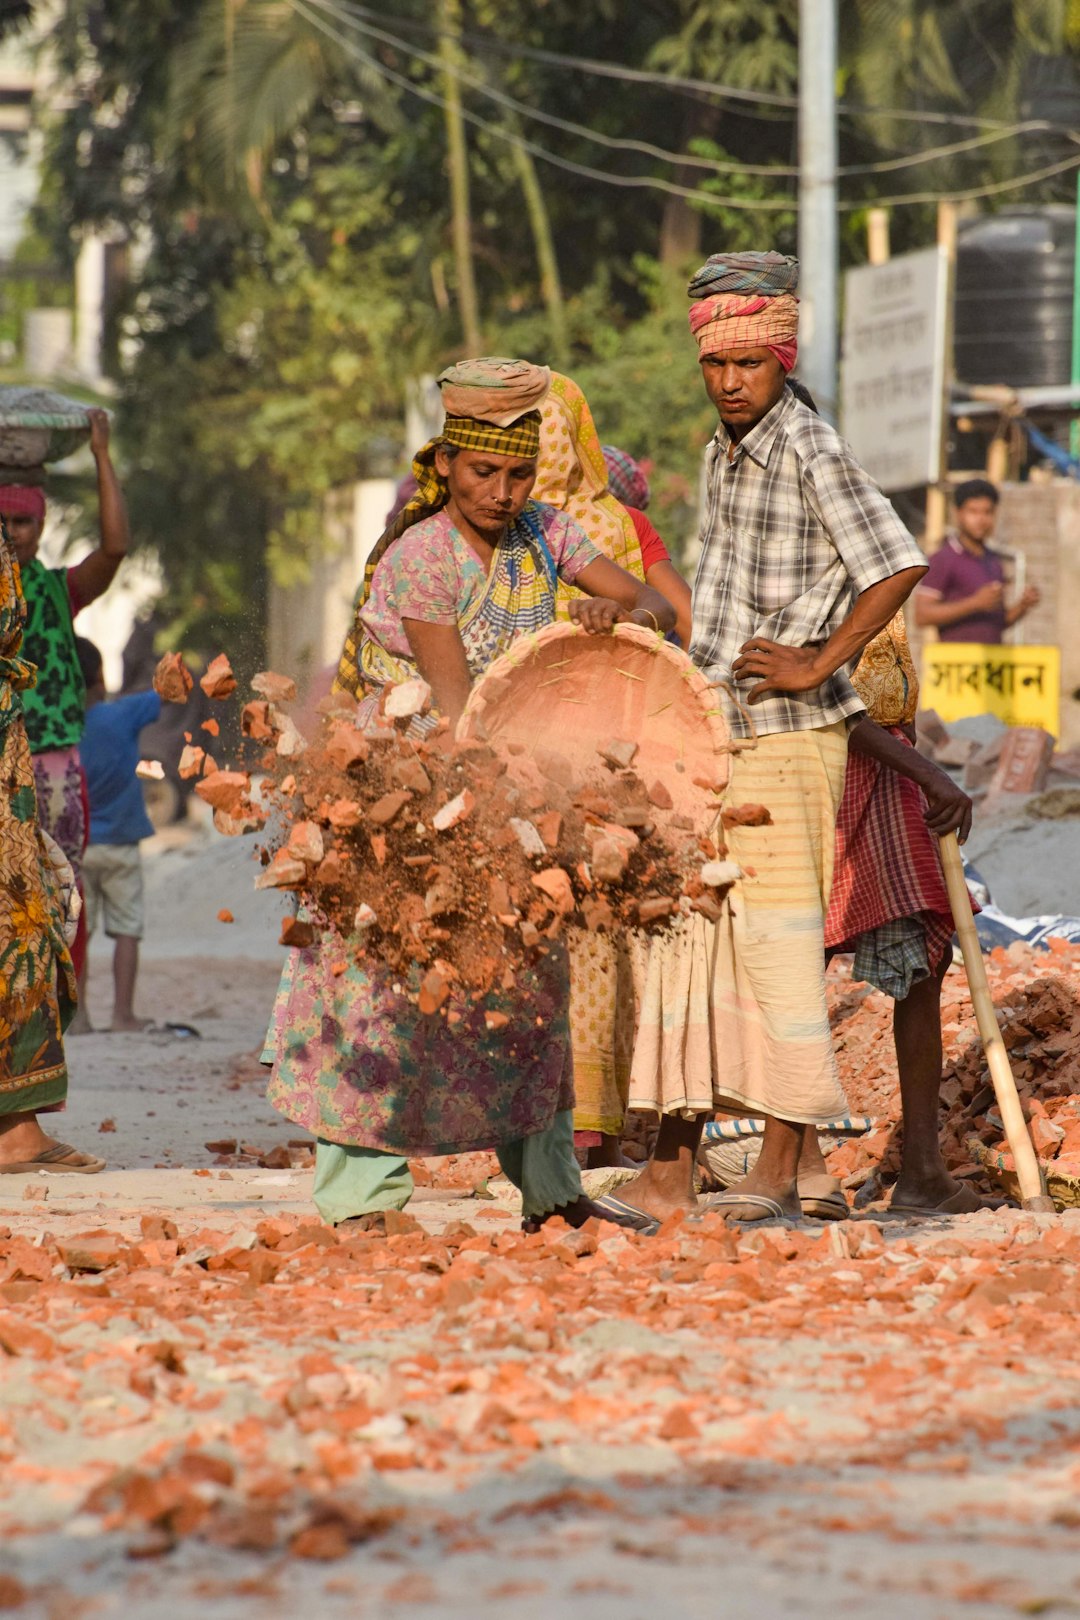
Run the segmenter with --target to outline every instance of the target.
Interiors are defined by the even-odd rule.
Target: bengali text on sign
[[[1060,734],[1060,649],[1056,646],[1012,646],[937,642],[923,647],[922,706],[934,709],[946,723],[990,712],[1009,725],[1039,726],[1057,738]]]

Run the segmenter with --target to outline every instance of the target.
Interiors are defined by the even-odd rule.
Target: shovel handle
[[[1022,1201],[1026,1207],[1053,1209],[1053,1202],[1046,1197],[1043,1175],[1022,1110],[1008,1055],[999,1029],[971,907],[958,841],[953,831],[940,838],[943,868],[956,930],[959,938],[977,1023],[1008,1145],[1014,1161]]]

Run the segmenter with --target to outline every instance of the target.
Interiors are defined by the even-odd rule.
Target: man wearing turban
[[[798,356],[798,262],[772,254],[714,254],[690,282],[690,319],[706,388],[720,421],[706,453],[707,490],[701,556],[693,591],[692,658],[717,687],[735,743],[722,832],[727,855],[742,869],[718,924],[697,916],[652,949],[631,1081],[631,1106],[657,1109],[663,1119],[653,1163],[619,1198],[657,1219],[694,1203],[692,1171],[704,1116],[718,1107],[767,1118],[765,1143],[757,1164],[741,1185],[720,1198],[731,1218],[751,1220],[800,1215],[796,1171],[806,1129],[844,1112],[825,1002],[823,930],[832,874],[836,812],[843,791],[848,731],[865,709],[847,673],[866,646],[893,618],[927,566],[920,549],[839,435],[785,384]]]

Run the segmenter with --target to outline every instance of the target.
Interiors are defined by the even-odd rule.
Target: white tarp
[[[935,247],[894,258],[882,266],[863,266],[847,272],[845,290],[844,350],[842,376],[842,430],[861,462],[886,492],[937,482],[941,448],[948,269],[946,250]]]

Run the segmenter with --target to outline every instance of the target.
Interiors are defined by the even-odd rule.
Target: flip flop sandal
[[[977,1213],[983,1210],[1007,1207],[1007,1199],[985,1199],[969,1187],[961,1187],[957,1192],[935,1206],[925,1206],[890,1203],[885,1212],[906,1218],[923,1219],[964,1214]]]
[[[838,1182],[831,1176],[818,1174],[798,1177],[797,1187],[803,1214],[821,1220],[843,1220],[849,1217],[850,1212]]]
[[[780,1203],[765,1195],[721,1193],[699,1200],[699,1207],[702,1214],[738,1208],[756,1208],[762,1211],[760,1215],[742,1219],[728,1218],[728,1224],[734,1227],[759,1227],[765,1225],[781,1224],[785,1226],[793,1226],[798,1223],[787,1214]]]
[[[28,1174],[43,1171],[50,1173],[95,1174],[105,1169],[106,1161],[95,1156],[84,1154],[67,1144],[57,1143],[52,1147],[44,1150],[32,1159],[0,1166],[0,1174]],[[72,1156],[82,1159],[84,1163],[76,1164],[62,1162]]]
[[[607,1194],[591,1201],[600,1209],[616,1219],[620,1225],[639,1232],[647,1236],[654,1236],[660,1231],[661,1221],[626,1203],[612,1194]]]

